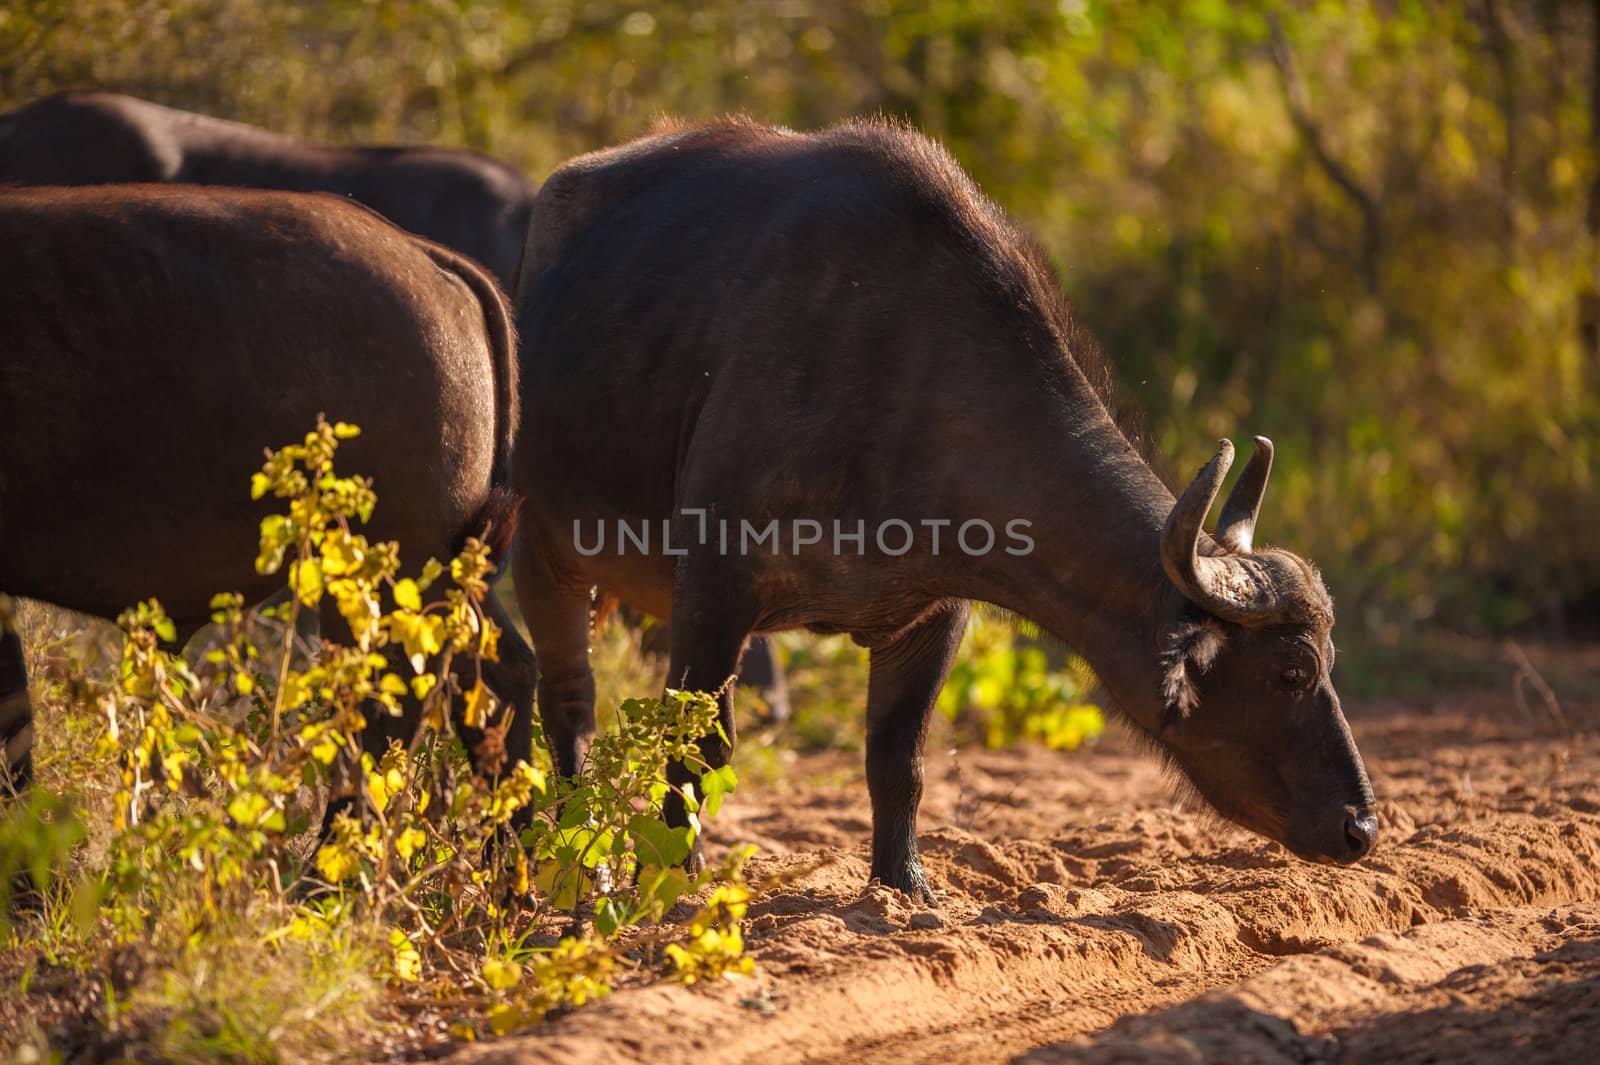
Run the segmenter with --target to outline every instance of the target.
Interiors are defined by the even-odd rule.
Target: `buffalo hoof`
[[[938,903],[919,861],[914,859],[897,869],[890,871],[875,871],[871,879],[888,887],[893,888],[911,897],[914,901],[927,904],[931,906]]]
[[[684,863],[685,870],[692,876],[696,876],[708,869],[701,838],[698,834],[692,843],[689,855]]]

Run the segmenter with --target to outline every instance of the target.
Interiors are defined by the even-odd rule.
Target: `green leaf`
[[[611,850],[612,836],[609,830],[599,831],[592,825],[585,825],[560,830],[543,841],[543,854],[554,858],[565,865],[580,865],[592,869]]]
[[[535,884],[554,908],[571,910],[590,886],[586,869],[564,866],[560,861],[546,861],[538,864],[534,878]]]
[[[692,831],[689,827],[674,828],[655,818],[637,813],[628,822],[628,833],[634,844],[636,854],[641,864],[668,867],[681,865],[689,856]]]
[[[269,810],[267,800],[255,792],[241,792],[233,797],[227,807],[227,814],[241,825],[247,827],[255,827]]]
[[[597,932],[604,938],[609,939],[613,937],[622,926],[624,922],[624,917],[618,905],[609,897],[602,897],[595,906],[594,925]]]
[[[71,902],[71,914],[74,925],[81,935],[88,936],[97,924],[105,885],[98,878],[90,878],[79,882],[73,891]]]
[[[577,791],[567,798],[558,823],[561,829],[573,829],[583,824],[589,819],[589,807],[590,789],[584,788]]]
[[[658,919],[675,905],[682,896],[692,889],[691,878],[681,866],[666,868],[646,864],[640,871],[637,882],[641,908],[648,910],[654,919]]]
[[[715,816],[719,810],[724,795],[735,790],[737,783],[737,775],[732,765],[726,765],[721,768],[703,773],[700,779],[702,793],[705,795],[704,811],[707,816]]]

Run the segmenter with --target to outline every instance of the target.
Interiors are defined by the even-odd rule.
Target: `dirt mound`
[[[757,975],[704,988],[629,988],[528,1035],[462,1051],[462,1061],[810,1061],[981,1062],[1021,1055],[1034,1062],[1275,1062],[1474,1060],[1575,1061],[1600,1040],[1600,749],[1589,732],[1562,736],[1489,702],[1472,709],[1370,708],[1352,715],[1383,803],[1384,838],[1374,856],[1351,870],[1311,865],[1203,813],[1176,806],[1153,758],[1114,739],[1093,752],[932,753],[920,844],[940,901],[933,909],[866,882],[869,809],[859,774],[843,757],[813,758],[789,777],[837,782],[779,790],[747,784],[712,830],[722,843],[757,842],[759,891],[746,930]]]

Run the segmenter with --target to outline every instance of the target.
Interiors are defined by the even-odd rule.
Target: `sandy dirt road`
[[[1355,706],[1350,714],[1379,795],[1384,837],[1376,853],[1352,870],[1316,866],[1177,803],[1155,757],[1115,736],[1089,752],[931,752],[920,840],[940,904],[924,908],[889,890],[866,886],[867,795],[854,759],[835,754],[802,760],[785,787],[746,782],[712,829],[715,841],[760,846],[747,939],[758,973],[708,987],[630,986],[531,1033],[459,1050],[453,1062],[893,1062],[897,1063],[1030,1062],[1560,1062],[1600,1060],[1600,703],[1566,707],[1566,726],[1493,693],[1463,701]]]

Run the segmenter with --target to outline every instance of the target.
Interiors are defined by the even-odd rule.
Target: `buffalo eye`
[[[1281,681],[1286,689],[1297,691],[1304,687],[1310,676],[1309,671],[1300,666],[1296,665],[1285,669],[1281,676]]]

